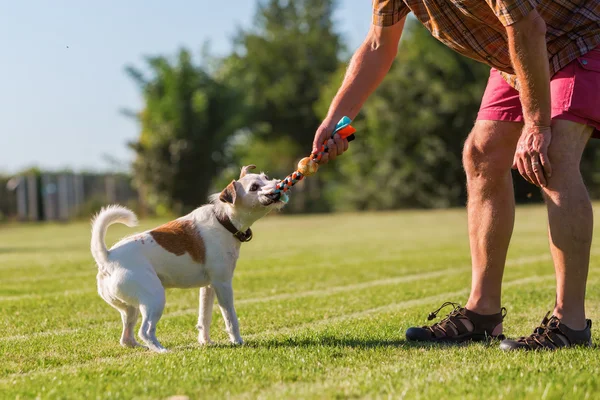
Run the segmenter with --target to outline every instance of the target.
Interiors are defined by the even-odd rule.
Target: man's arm
[[[326,117],[317,131],[313,143],[313,153],[317,152],[323,143],[331,134],[337,122],[344,116],[354,119],[371,93],[378,87],[391,67],[397,53],[399,42],[404,25],[405,17],[394,25],[387,27],[372,25],[366,38],[351,59],[342,84],[331,104]],[[344,139],[337,138],[328,142],[329,153],[324,155],[320,163],[324,163],[347,150],[348,142]]]
[[[523,177],[532,183],[541,186],[546,186],[547,180],[551,175],[551,168],[547,153],[551,138],[551,113],[550,78],[546,42],[546,24],[537,11],[534,9],[521,19],[506,27],[511,60],[520,86],[520,97],[524,115],[525,125],[515,153],[513,168],[517,168]]]

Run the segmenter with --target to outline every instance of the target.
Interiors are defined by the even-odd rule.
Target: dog
[[[162,315],[166,303],[165,288],[200,288],[200,302],[198,323],[199,341],[201,345],[212,344],[209,333],[215,294],[232,344],[243,344],[233,300],[232,280],[242,243],[252,239],[251,224],[275,210],[280,210],[288,199],[273,194],[273,190],[280,181],[262,174],[248,173],[255,165],[243,166],[238,180],[232,180],[223,191],[209,196],[209,202],[186,215],[151,230],[129,236],[121,240],[108,250],[105,243],[106,231],[111,224],[121,223],[131,227],[137,225],[136,215],[130,210],[116,204],[104,208],[92,218],[91,253],[98,267],[97,286],[100,297],[120,312],[123,326],[120,344],[126,347],[143,346],[136,341],[133,332],[140,312],[143,319],[138,334],[149,350],[161,353],[168,351],[160,344],[156,336],[157,325]]]

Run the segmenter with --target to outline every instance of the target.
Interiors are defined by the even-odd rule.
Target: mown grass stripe
[[[452,268],[411,275],[407,275],[351,285],[340,287],[340,291],[357,289],[389,284],[397,281],[398,283],[421,279],[428,279],[428,276],[433,277],[443,276],[450,273],[463,272],[470,270],[471,266],[463,266]],[[4,302],[17,301],[27,299],[34,299],[51,298],[59,296],[65,296],[65,297],[84,294],[95,293],[97,289],[82,289],[40,293],[32,293],[20,295],[6,296],[0,296],[0,302]],[[543,254],[507,260],[506,266],[514,266],[528,264],[542,261],[551,260],[550,255]],[[254,299],[239,300],[243,303],[250,303],[292,298],[296,297],[299,293],[286,293],[284,294]],[[326,293],[337,290],[334,288],[314,291],[315,295]],[[348,289],[343,288],[348,287]]]

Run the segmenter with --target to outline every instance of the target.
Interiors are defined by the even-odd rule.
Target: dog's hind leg
[[[123,330],[120,342],[121,345],[125,347],[137,347],[139,346],[144,347],[136,341],[134,334],[134,330],[137,320],[139,313],[137,307],[131,306],[127,306],[124,308],[118,310],[120,311],[123,323]]]
[[[133,347],[142,346],[135,339],[134,334],[134,330],[138,315],[138,310],[137,306],[129,305],[113,296],[109,289],[112,285],[112,282],[108,281],[105,277],[101,277],[98,282],[98,290],[101,297],[121,314],[123,325],[123,329],[120,341],[120,344],[125,347]]]
[[[142,316],[142,325],[140,326],[139,335],[143,342],[147,344],[149,349],[159,353],[168,352],[160,343],[156,337],[156,330],[157,324],[161,317],[164,307],[164,302],[162,306],[154,305],[140,304],[140,309]]]
[[[222,314],[225,321],[226,330],[230,338],[230,341],[234,344],[243,344],[243,341],[240,335],[238,320],[234,306],[233,297],[233,290],[231,282],[222,282],[213,284]]]
[[[200,344],[205,345],[212,344],[210,337],[210,324],[211,326],[213,308],[215,296],[215,290],[210,286],[207,286],[200,288],[199,315],[197,327],[199,331],[198,340]]]
[[[152,285],[143,287],[140,291],[143,295],[139,299],[139,307],[142,317],[142,323],[138,333],[143,342],[148,345],[149,349],[158,352],[162,353],[167,351],[160,343],[156,337],[156,331],[157,325],[162,315],[166,301],[164,288],[156,276],[156,280]]]

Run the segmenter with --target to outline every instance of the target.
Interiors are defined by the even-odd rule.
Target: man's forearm
[[[536,10],[532,12],[522,20],[507,28],[510,54],[513,66],[520,85],[520,96],[526,125],[549,127],[551,123],[551,108],[549,67],[545,35],[545,24]]]
[[[337,122],[344,115],[354,119],[371,93],[377,88],[389,70],[396,56],[400,35],[404,21],[400,21],[400,26],[392,27],[396,32],[383,36],[377,35],[376,31],[381,32],[381,28],[374,27],[372,32],[354,54],[350,62],[341,86],[331,103],[326,120]]]

